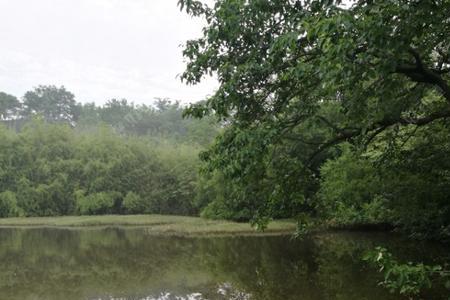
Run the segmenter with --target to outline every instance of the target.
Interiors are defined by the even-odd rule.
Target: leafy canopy
[[[322,164],[327,160],[338,157],[341,150],[336,145],[346,142],[377,152],[376,158],[390,152],[393,145],[404,146],[409,138],[418,132],[422,135],[433,132],[450,117],[450,8],[450,0],[412,1],[376,1],[364,0],[348,2],[328,0],[297,1],[293,0],[220,0],[211,7],[198,1],[179,0],[180,8],[195,16],[202,17],[207,21],[201,38],[188,41],[183,52],[188,64],[181,78],[189,84],[196,84],[209,75],[217,76],[220,85],[216,92],[204,102],[190,106],[186,114],[198,117],[214,114],[227,123],[226,129],[211,149],[203,154],[210,170],[218,170],[231,179],[238,192],[232,199],[243,198],[247,208],[258,211],[274,204],[282,210],[297,201],[301,210],[311,206],[308,199],[314,199],[320,180]]]
[[[34,114],[41,114],[47,122],[66,122],[73,123],[78,119],[79,113],[79,107],[76,102],[74,94],[66,90],[64,86],[58,87],[50,85],[51,86],[46,86],[40,85],[32,91],[28,91],[24,96],[23,104],[24,108],[22,112],[24,116],[28,117]]]
[[[242,129],[265,126],[275,131],[277,140],[284,138],[294,132],[296,127],[310,120],[329,128],[329,135],[323,138],[309,157],[311,161],[321,152],[333,145],[363,135],[369,141],[376,135],[390,127],[412,124],[421,126],[450,116],[450,58],[450,47],[448,37],[450,33],[450,1],[443,0],[425,1],[373,1],[367,0],[355,1],[347,5],[341,1],[243,0],[218,0],[212,8],[197,1],[179,0],[180,6],[190,14],[203,16],[208,21],[201,38],[187,42],[183,53],[189,62],[181,78],[190,84],[198,83],[205,75],[216,74],[220,84],[216,93],[204,104],[194,105],[186,112],[197,117],[212,111]],[[337,104],[337,116],[331,116],[323,111],[323,106],[327,103]],[[432,95],[433,101],[427,100]]]

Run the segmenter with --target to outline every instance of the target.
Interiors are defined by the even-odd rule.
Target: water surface
[[[212,299],[257,299],[284,300],[288,299],[321,300],[325,299],[360,300],[400,299],[376,285],[381,276],[361,262],[361,256],[364,251],[378,245],[385,246],[402,259],[434,263],[442,260],[446,253],[445,246],[412,242],[391,235],[376,233],[329,233],[312,236],[301,241],[292,239],[288,236],[192,237],[157,236],[147,233],[144,228],[64,229],[36,228],[32,229],[2,228],[0,232],[0,299],[42,300],[109,299],[133,300],[144,299],[193,299],[197,300]],[[435,294],[432,299],[445,299],[444,295]]]

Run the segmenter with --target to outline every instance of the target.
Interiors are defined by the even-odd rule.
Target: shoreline
[[[295,221],[291,220],[272,220],[265,231],[258,231],[252,227],[249,223],[242,223],[220,220],[211,220],[198,217],[193,217],[166,215],[99,215],[97,216],[69,216],[47,217],[30,217],[8,218],[0,219],[0,229],[5,228],[31,229],[36,228],[70,229],[74,230],[89,229],[101,229],[108,228],[145,229],[147,234],[184,236],[193,235],[199,236],[222,235],[254,235],[258,236],[271,235],[283,235],[295,233],[296,225]]]

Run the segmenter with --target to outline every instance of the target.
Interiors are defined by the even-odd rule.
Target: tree
[[[450,116],[450,98],[449,75],[450,71],[449,44],[445,37],[450,31],[450,1],[402,1],[390,2],[358,1],[348,8],[337,1],[260,1],[238,1],[230,0],[219,2],[213,9],[194,1],[179,1],[191,14],[205,16],[208,25],[204,30],[204,38],[188,41],[183,53],[188,60],[187,68],[182,77],[186,82],[196,84],[206,74],[217,73],[220,84],[218,91],[202,106],[193,105],[188,113],[199,116],[211,110],[244,128],[263,124],[275,128],[285,135],[308,119],[315,119],[330,128],[334,135],[318,147],[317,151],[323,151],[331,146],[363,134],[369,137],[396,125],[404,126],[410,124],[421,126]],[[321,114],[320,108],[324,102],[338,102],[343,117],[342,121],[333,123]],[[436,98],[431,104],[423,101],[428,94],[434,94]]]
[[[133,111],[134,107],[133,103],[130,104],[126,99],[116,100],[118,99],[112,99],[108,100],[101,110],[100,113],[101,119],[106,123],[115,126],[122,126],[125,116],[129,113]]]
[[[46,121],[51,123],[58,122],[68,122],[72,124],[77,121],[80,111],[79,104],[78,106],[72,93],[66,90],[64,86],[58,87],[52,85],[48,86],[40,85],[32,91],[28,91],[24,96],[23,103],[24,108],[23,113],[26,118],[32,115],[39,114],[43,116]]]
[[[80,114],[78,122],[78,125],[85,126],[83,127],[95,126],[99,125],[100,121],[100,117],[99,113],[100,111],[100,107],[97,107],[93,102],[91,103],[86,103],[82,105],[80,105]]]
[[[377,146],[380,153],[388,153],[391,145],[409,136],[414,136],[417,128],[422,128],[432,135],[435,123],[447,125],[450,114],[450,44],[447,37],[450,33],[450,0],[420,1],[379,1],[361,0],[346,4],[341,1],[312,0],[308,1],[268,0],[241,1],[237,0],[223,0],[210,7],[198,1],[180,0],[178,5],[192,15],[204,17],[207,24],[200,39],[187,41],[183,54],[187,61],[187,68],[180,78],[189,84],[196,84],[209,74],[216,74],[220,85],[216,92],[204,103],[191,105],[186,114],[198,117],[213,113],[229,124],[214,146],[202,156],[212,169],[219,169],[230,178],[235,178],[248,195],[254,195],[249,188],[265,186],[268,191],[278,193],[278,189],[273,180],[264,181],[276,174],[279,178],[304,177],[281,188],[289,195],[296,191],[304,194],[306,201],[313,197],[307,192],[316,186],[322,163],[339,155],[338,144],[346,142],[365,148]],[[264,210],[273,197],[263,194],[264,201],[257,199],[250,204]],[[279,157],[280,166],[274,165],[272,157]],[[293,173],[286,171],[281,166],[288,166]]]
[[[0,120],[7,120],[10,118],[15,116],[19,109],[20,109],[21,105],[18,99],[14,96],[7,94],[3,92],[0,92]]]

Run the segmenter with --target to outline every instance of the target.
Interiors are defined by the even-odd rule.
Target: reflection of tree
[[[297,291],[300,283],[305,282],[306,274],[306,266],[305,262],[302,258],[302,252],[293,245],[286,245],[290,243],[288,237],[237,237],[233,238],[215,238],[213,243],[209,242],[202,244],[205,248],[200,252],[213,253],[218,253],[214,256],[206,256],[203,261],[206,265],[217,277],[227,281],[235,283],[236,287],[253,295],[255,299],[297,299],[298,297],[294,291]]]
[[[402,299],[397,295],[388,294],[377,285],[380,280],[380,275],[373,272],[361,259],[364,253],[378,245],[384,245],[392,249],[401,257],[411,260],[426,260],[434,256],[440,257],[445,252],[445,248],[415,241],[407,240],[400,237],[394,237],[381,233],[334,233],[317,235],[314,239],[316,246],[317,253],[315,253],[317,263],[319,267],[313,281],[317,283],[317,289],[323,292],[321,299]],[[446,299],[443,296],[435,295],[434,299]]]
[[[404,242],[395,244],[395,239],[388,240],[365,237],[360,234],[352,235],[339,234],[321,235],[301,241],[293,241],[288,237],[248,237],[188,238],[153,236],[146,235],[144,229],[111,229],[102,230],[24,229],[0,229],[0,299],[84,299],[113,296],[119,298],[139,299],[149,295],[157,296],[167,292],[173,295],[191,295],[198,292],[206,299],[368,299],[390,299],[385,291],[376,286],[375,273],[364,270],[359,261],[361,252],[373,246],[389,244],[399,250],[408,247]]]

